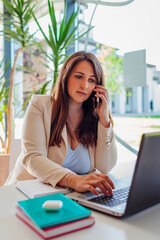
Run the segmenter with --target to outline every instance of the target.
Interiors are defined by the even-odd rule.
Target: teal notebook
[[[91,211],[75,202],[67,197],[61,193],[56,193],[58,194],[54,194],[37,198],[20,201],[18,201],[18,205],[41,229],[69,222],[88,217],[91,215]],[[60,200],[64,203],[63,204],[62,208],[58,211],[47,211],[42,207],[43,203],[48,200]]]

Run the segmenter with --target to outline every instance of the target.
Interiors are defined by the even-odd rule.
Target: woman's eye
[[[78,79],[83,78],[81,77],[83,76],[79,75],[74,76]]]
[[[96,80],[94,79],[90,79],[88,80],[92,83],[96,83]]]

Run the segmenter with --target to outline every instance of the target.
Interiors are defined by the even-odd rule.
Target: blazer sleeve
[[[115,165],[117,161],[117,151],[116,144],[114,138],[114,134],[113,129],[112,127],[106,128],[99,122],[98,125],[98,134],[97,145],[95,151],[95,166],[100,172],[104,173],[108,173]]]
[[[51,160],[47,157],[48,153],[48,141],[47,132],[50,131],[50,119],[48,119],[48,124],[44,123],[46,122],[45,118],[50,118],[52,113],[46,111],[48,104],[51,104],[51,100],[49,101],[45,99],[45,97],[41,99],[40,97],[34,96],[30,102],[28,109],[25,116],[23,125],[22,134],[22,156],[23,154],[22,163],[26,169],[29,173],[37,178],[40,178],[43,182],[48,183],[54,186],[68,173],[71,172],[70,170],[62,167],[58,164]],[[46,129],[48,126],[48,130]]]

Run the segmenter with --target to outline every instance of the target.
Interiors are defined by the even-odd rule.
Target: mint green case
[[[18,205],[28,216],[31,219],[41,228],[45,228],[65,223],[88,217],[91,215],[91,211],[75,202],[67,197],[61,193],[56,193],[58,194],[54,194],[50,195],[22,201],[18,201]],[[48,200],[61,200],[63,203],[63,207],[58,211],[54,211],[50,212],[45,210],[42,206],[45,201],[47,201]]]

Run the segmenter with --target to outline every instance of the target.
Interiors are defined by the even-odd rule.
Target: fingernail
[[[113,196],[113,192],[111,192],[107,195]]]

